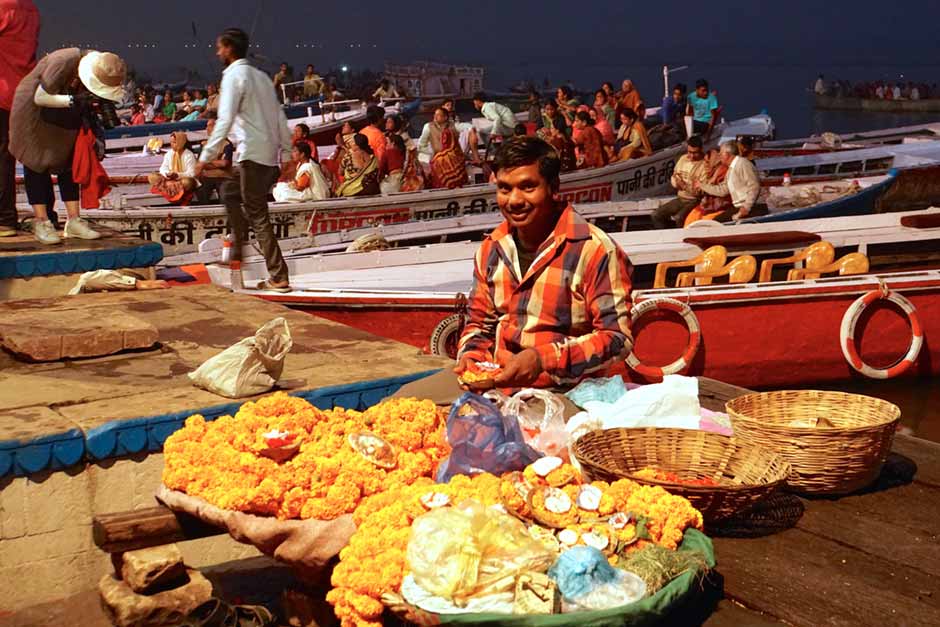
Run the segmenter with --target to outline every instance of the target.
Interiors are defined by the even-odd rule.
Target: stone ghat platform
[[[163,464],[161,444],[188,416],[199,412],[208,418],[233,413],[244,400],[233,401],[193,387],[187,375],[205,360],[257,330],[267,321],[282,315],[289,323],[294,343],[282,376],[295,393],[322,407],[363,408],[380,400],[404,383],[443,366],[443,360],[422,355],[412,347],[256,299],[206,285],[154,291],[88,294],[50,299],[20,300],[0,303],[0,320],[33,309],[47,317],[60,315],[65,327],[69,320],[106,311],[132,316],[157,328],[159,340],[154,347],[95,358],[26,364],[7,352],[0,352],[0,614],[92,589],[111,564],[92,548],[91,519],[98,514],[152,505]],[[209,538],[184,545],[187,561],[198,567],[259,555],[255,549]]]
[[[64,294],[75,284],[80,273],[102,269],[141,269],[147,271],[163,259],[163,250],[160,244],[129,236],[110,229],[99,228],[104,237],[95,240],[63,239],[61,245],[41,245],[30,233],[22,233],[10,238],[0,238],[0,300],[19,298],[41,298]]]

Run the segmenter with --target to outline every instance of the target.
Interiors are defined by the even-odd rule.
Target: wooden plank
[[[873,556],[846,544],[823,538],[799,529],[791,529],[783,533],[758,539],[714,539],[720,570],[725,578],[724,589],[727,597],[740,602],[755,611],[763,612],[795,625],[830,625],[875,626],[899,624],[928,626],[940,624],[940,595],[933,594],[940,588],[940,578],[909,567]]]
[[[727,401],[752,392],[752,390],[705,377],[698,377],[699,383],[699,392],[700,402],[703,407],[712,411],[724,412]]]
[[[913,477],[915,481],[940,488],[940,444],[935,443],[919,438],[898,434],[895,438],[892,449],[894,453],[906,457],[916,464],[916,473]]]
[[[759,613],[727,599],[723,599],[718,604],[713,613],[702,623],[703,627],[739,627],[745,625],[749,627],[768,627],[784,625],[785,623],[769,615]]]
[[[100,549],[109,553],[116,553],[223,534],[224,530],[183,513],[177,513],[162,505],[157,507],[96,516],[92,524],[93,540]]]

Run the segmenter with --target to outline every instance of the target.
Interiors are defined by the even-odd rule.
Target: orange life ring
[[[867,377],[877,379],[885,379],[892,378],[904,373],[914,364],[922,349],[924,339],[922,326],[915,307],[910,301],[899,293],[888,290],[887,286],[882,284],[881,289],[872,291],[855,300],[844,314],[840,330],[840,341],[843,354],[846,360],[853,369]],[[879,300],[885,300],[898,306],[907,317],[911,327],[912,339],[906,354],[892,366],[882,369],[871,367],[862,360],[857,349],[855,340],[856,327],[861,316],[865,309]]]
[[[655,367],[643,365],[632,350],[626,360],[627,365],[636,372],[648,378],[661,378],[667,375],[680,373],[689,366],[697,353],[701,340],[700,326],[696,316],[688,305],[677,300],[669,298],[653,298],[642,302],[634,306],[631,315],[633,327],[644,314],[655,309],[660,309],[677,313],[682,317],[689,331],[689,342],[684,352],[676,361],[661,367]]]

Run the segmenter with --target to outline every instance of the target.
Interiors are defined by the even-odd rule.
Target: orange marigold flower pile
[[[447,495],[451,504],[472,499],[485,505],[500,504],[499,479],[493,475],[481,474],[471,478],[461,475],[455,476],[448,484],[435,484],[431,479],[420,479],[411,486],[387,491],[364,500],[353,514],[357,529],[347,546],[340,553],[340,562],[334,569],[331,580],[333,588],[326,596],[344,627],[380,627],[383,610],[382,594],[399,591],[406,569],[406,555],[413,520],[429,510],[420,499],[435,493]]]
[[[434,473],[439,462],[450,453],[445,432],[446,414],[432,402],[413,399],[391,399],[361,412],[339,408],[327,411],[319,410],[304,400],[280,392],[253,402],[245,403],[233,417],[227,415],[209,423],[200,415],[190,416],[182,428],[166,440],[163,479],[165,486],[202,498],[217,507],[285,519],[310,518],[329,520],[354,511],[362,499],[384,491],[402,488]],[[349,434],[369,431],[387,441],[397,450],[397,465],[391,469],[380,468],[355,451],[347,441]],[[259,454],[269,446],[263,434],[274,431],[294,433],[301,442],[300,449],[293,458],[280,463]]]

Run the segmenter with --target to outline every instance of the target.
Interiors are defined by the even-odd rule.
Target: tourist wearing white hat
[[[119,103],[124,99],[125,64],[116,54],[70,48],[56,51],[39,60],[36,66],[20,83],[15,93],[10,121],[10,153],[24,165],[24,179],[28,200],[34,210],[34,235],[43,244],[57,244],[61,238],[47,215],[55,202],[51,175],[56,174],[61,198],[66,204],[68,215],[63,236],[85,239],[95,239],[101,236],[80,217],[80,191],[72,176],[72,160],[76,139],[84,121],[100,104],[97,99]]]

